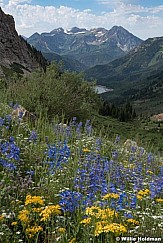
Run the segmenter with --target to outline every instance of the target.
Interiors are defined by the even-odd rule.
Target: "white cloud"
[[[123,10],[124,15],[126,13],[158,13],[159,13],[163,11],[163,5],[151,7],[144,7],[140,5],[132,4],[132,2],[134,3],[137,1],[127,0],[113,0],[115,1],[109,0],[96,0],[99,4],[104,5],[110,8],[110,7],[115,8],[119,10]]]
[[[5,12],[13,15],[15,19],[16,24],[16,28],[21,35],[29,36],[35,32],[49,32],[55,28],[62,27],[66,29],[73,27],[73,26],[84,27],[88,29],[98,27],[103,27],[109,29],[114,25],[121,25],[128,30],[141,38],[145,39],[149,37],[159,36],[163,35],[163,16],[160,14],[163,10],[163,6],[159,6],[152,8],[143,7],[139,5],[135,5],[131,4],[131,0],[130,1],[124,0],[113,0],[115,1],[107,0],[98,0],[99,4],[108,4],[112,3],[112,10],[106,10],[102,13],[97,15],[95,14],[89,9],[82,11],[70,7],[62,6],[58,7],[50,6],[30,5],[31,0],[10,0],[7,4],[3,5],[3,9]],[[0,0],[0,4],[2,1]],[[159,17],[158,12],[160,15]]]
[[[30,0],[9,0],[9,3],[7,4],[12,5],[17,5],[21,3],[29,3],[32,1]]]
[[[150,12],[154,14],[155,14],[163,12],[163,5],[159,5],[161,6],[157,6],[155,7],[150,9]]]

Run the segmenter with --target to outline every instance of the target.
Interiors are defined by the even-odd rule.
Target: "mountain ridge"
[[[91,77],[95,77],[100,80],[104,78],[107,79],[107,77],[113,79],[113,81],[118,81],[119,78],[122,81],[127,78],[127,75],[130,74],[132,75],[135,72],[140,72],[147,71],[147,69],[152,70],[154,71],[158,69],[161,64],[162,67],[163,53],[163,37],[153,37],[155,38],[150,38],[145,41],[140,45],[132,50],[127,54],[125,56],[115,60],[105,65],[98,65],[92,68],[87,70],[87,76]],[[133,79],[137,79],[136,77]]]
[[[36,32],[31,36],[27,39],[28,43],[29,43],[42,52],[55,53],[62,56],[68,56],[77,60],[86,66],[91,67],[99,63],[104,64],[124,55],[137,46],[143,42],[141,39],[135,36],[122,27],[120,26],[114,26],[109,30],[102,28],[96,28],[88,30],[84,28],[73,27],[73,28],[69,30],[65,30],[61,27],[53,30],[49,33],[45,32],[40,34]]]

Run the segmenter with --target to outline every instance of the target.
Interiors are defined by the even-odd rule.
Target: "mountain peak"
[[[30,37],[35,38],[41,37],[40,36],[40,34],[38,32],[36,32]]]
[[[57,33],[64,33],[64,29],[62,27],[58,27],[60,28],[55,29],[50,32],[50,34]]]
[[[11,31],[15,31],[15,22],[13,16],[9,15],[10,14],[5,14],[0,6],[0,27],[1,29],[1,25],[4,23],[6,23],[8,26],[9,24],[9,27],[13,30]]]
[[[114,26],[110,29],[121,29],[126,30],[124,27],[115,25],[116,26]]]
[[[108,31],[111,32],[116,32],[127,33],[131,33],[123,27],[121,26],[114,26]]]
[[[84,33],[88,31],[84,28],[72,27],[74,28],[72,28],[69,30],[67,30],[67,33],[69,34],[73,34]]]
[[[101,32],[105,33],[109,31],[108,30],[104,28],[100,27],[96,28],[94,28],[90,30],[92,33],[96,33],[94,32],[98,33],[96,32]]]

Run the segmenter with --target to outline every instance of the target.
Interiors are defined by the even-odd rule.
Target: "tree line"
[[[136,112],[133,108],[130,102],[128,100],[123,106],[119,107],[107,101],[103,101],[103,103],[99,111],[100,115],[106,116],[110,116],[114,118],[116,118],[120,121],[124,122],[132,120],[136,117]]]

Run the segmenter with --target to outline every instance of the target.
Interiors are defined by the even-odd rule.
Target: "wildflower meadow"
[[[33,122],[24,120],[19,117],[15,118],[11,116],[12,109],[7,105],[1,103],[0,108],[0,242],[6,243],[10,242],[15,243],[53,243],[57,242],[64,243],[107,243],[122,242],[122,238],[129,242],[133,242],[132,238],[135,237],[134,242],[143,242],[142,237],[151,237],[150,242],[161,242],[163,227],[163,158],[139,146],[126,147],[117,133],[114,137],[103,136],[92,127],[90,119],[83,123],[74,118],[65,124],[65,120],[61,122],[56,118],[50,122],[42,117]]]

